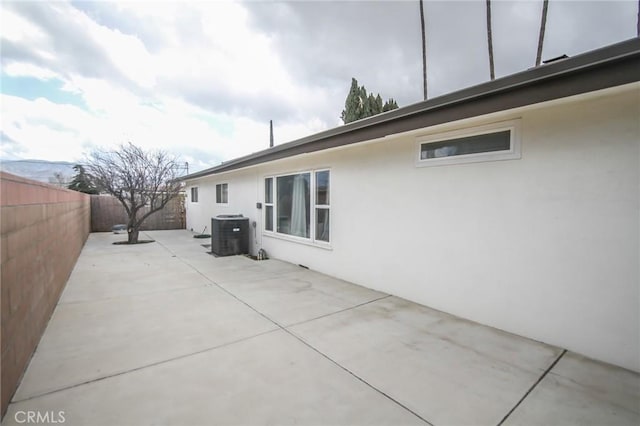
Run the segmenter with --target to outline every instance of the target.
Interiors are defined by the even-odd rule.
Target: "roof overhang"
[[[640,37],[626,41],[488,82],[341,126],[229,161],[214,167],[182,177],[181,180],[190,180],[294,156],[382,138],[391,135],[450,122],[572,96],[640,81]]]

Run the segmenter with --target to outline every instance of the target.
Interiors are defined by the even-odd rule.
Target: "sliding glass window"
[[[310,173],[302,173],[300,174],[276,177],[277,188],[276,191],[277,196],[276,200],[277,216],[277,232],[281,233],[305,238],[309,238],[310,218]]]
[[[329,170],[308,172],[264,178],[265,192],[264,227],[265,231],[292,236],[325,243],[329,242]]]

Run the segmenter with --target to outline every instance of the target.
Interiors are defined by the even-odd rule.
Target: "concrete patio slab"
[[[60,302],[65,303],[93,300],[184,288],[198,287],[210,284],[208,280],[184,263],[180,258],[168,256],[165,248],[159,244],[113,245],[114,242],[126,240],[126,235],[107,233],[95,233],[91,235],[92,244],[86,244],[78,260],[61,297]],[[141,239],[152,238],[142,233]]]
[[[374,424],[497,425],[505,418],[504,424],[638,424],[640,375],[536,342],[473,323],[428,308],[273,259],[257,262],[242,256],[214,258],[189,231],[156,231],[143,233],[157,242],[133,247],[111,245],[113,241],[125,239],[123,235],[91,234],[2,424],[21,424],[15,414],[28,411],[54,414],[64,410],[65,425],[135,425],[286,424],[317,425]]]
[[[65,425],[140,425],[151,424],[174,425],[256,425],[260,424],[281,425],[425,425],[421,420],[380,393],[359,381],[318,353],[283,331],[277,331],[213,350],[171,361],[11,405],[5,426],[15,425],[15,414],[19,411],[64,412]]]
[[[304,270],[294,273],[284,274],[280,277],[271,279],[224,282],[220,285],[258,310],[279,324],[285,326],[291,325],[348,309],[387,296],[381,293],[328,277],[309,271]]]
[[[207,252],[211,249],[203,247],[195,240],[190,243],[198,250],[197,254],[183,246],[178,246],[166,241],[164,235],[157,236],[158,242],[167,252],[178,257],[184,264],[205,275],[209,280],[218,284],[232,282],[255,281],[279,277],[283,274],[299,271],[303,269],[296,265],[272,259],[268,261],[259,262],[243,256],[215,257]],[[151,231],[147,235],[156,236]]]
[[[186,261],[213,282],[249,304],[278,324],[286,326],[344,310],[386,296],[386,294],[362,287],[284,262],[272,259],[258,262],[243,256],[235,256],[223,258],[210,257],[209,259],[198,256]],[[170,252],[174,254],[191,252],[194,243],[183,238],[169,239],[165,233],[147,232]]]
[[[637,373],[594,361],[573,353],[567,353],[506,421],[504,425],[547,425],[551,424],[584,425],[640,425],[640,381]]]
[[[394,297],[389,297],[357,308],[292,327],[292,332],[373,386],[416,412],[432,424],[439,425],[453,424],[496,425],[519,400],[561,353],[559,349],[485,327]]]
[[[270,260],[265,262],[258,262],[243,256],[234,256],[226,258],[216,258],[209,256],[214,260],[209,260],[202,263],[191,262],[190,265],[196,268],[217,284],[222,284],[234,282],[247,282],[260,281],[272,278],[278,278],[281,274],[294,271],[293,266],[282,262]],[[261,264],[266,263],[271,264],[272,268],[267,269]]]
[[[188,289],[181,289],[79,303],[65,303],[59,304],[37,349],[21,384],[14,398],[18,400],[130,370],[207,349],[275,329],[275,325],[215,286]]]

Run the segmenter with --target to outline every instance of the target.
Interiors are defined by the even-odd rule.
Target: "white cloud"
[[[59,78],[59,75],[50,70],[49,69],[32,64],[23,62],[14,62],[7,64],[3,67],[3,71],[8,75],[14,77],[32,77],[41,80],[49,80],[55,78]]]
[[[177,41],[179,28],[171,26],[178,4],[167,4],[151,8],[134,2],[119,5],[133,11],[141,19],[152,19],[163,24],[165,38],[172,41],[154,55],[150,54],[138,38],[98,24],[68,4],[53,4],[48,12],[79,36],[83,36],[105,55],[120,73],[134,83],[138,89],[133,90],[118,80],[84,76],[77,70],[64,68],[66,64],[56,58],[49,62],[49,67],[18,60],[3,63],[3,71],[7,76],[36,78],[43,80],[58,78],[64,81],[63,90],[79,94],[86,103],[86,110],[72,105],[60,105],[42,98],[32,101],[14,96],[2,95],[3,131],[7,138],[23,145],[22,155],[26,158],[79,161],[93,147],[107,148],[129,140],[148,149],[157,148],[186,153],[185,160],[200,168],[266,147],[260,140],[269,140],[264,125],[249,118],[205,110],[175,97],[153,91],[157,76],[174,81],[183,80],[206,86],[213,80],[217,85],[228,85],[230,91],[243,92],[250,98],[256,89],[242,83],[250,80],[262,81],[263,90],[272,90],[274,84],[281,86],[289,82],[281,67],[265,53],[261,56],[242,52],[259,44],[265,51],[269,40],[246,31],[237,39],[238,45],[230,45],[229,33],[245,19],[242,8],[232,4],[209,5],[199,6],[199,13],[210,25],[204,33],[216,48],[209,50],[206,40],[185,49]],[[55,34],[46,35],[43,29],[12,12],[4,16],[10,23],[6,39],[27,43],[32,51],[50,51]],[[256,74],[270,68],[267,80],[256,80]]]
[[[156,67],[153,58],[147,51],[141,41],[136,37],[122,34],[118,31],[114,31],[91,22],[87,24],[87,31],[94,39],[97,45],[101,46],[108,54],[113,63],[124,75],[143,88],[151,88],[155,85]]]
[[[24,158],[42,158],[54,160],[76,160],[81,157],[82,147],[86,140],[84,135],[98,124],[92,116],[80,108],[70,105],[59,105],[42,98],[32,101],[17,97],[3,94],[1,98],[3,111],[2,124],[3,133],[12,140],[21,142]],[[7,154],[2,146],[2,155]]]
[[[352,76],[383,97],[395,97],[403,106],[421,99],[420,32],[416,4],[408,2],[248,3],[203,1],[199,2],[4,2],[2,9],[3,73],[10,77],[26,76],[45,81],[55,78],[63,82],[62,89],[82,97],[85,107],[57,104],[43,98],[31,101],[14,96],[2,95],[3,132],[12,145],[2,148],[29,158],[77,160],[91,147],[109,147],[129,140],[146,148],[161,148],[183,155],[183,159],[199,169],[268,147],[268,119],[274,119],[276,144],[289,141],[336,126]],[[469,3],[426,2],[428,26],[430,95],[434,96],[488,79],[483,2]],[[573,54],[626,38],[634,28],[626,19],[623,31],[615,23],[637,6],[632,2],[572,4],[560,2],[549,10],[547,55],[559,49]],[[530,3],[494,2],[494,46],[498,75],[505,75],[532,66],[540,7]],[[602,24],[595,33],[577,21],[591,23],[601,16]]]
[[[3,26],[2,37],[8,40],[16,42],[39,42],[47,37],[45,35],[36,25],[34,25],[26,19],[22,18],[19,14],[15,13],[10,10],[3,9],[1,21]]]
[[[70,3],[57,2],[50,5],[48,13],[52,14],[55,19],[62,23],[79,36],[92,43],[95,49],[105,53],[106,58],[127,78],[143,88],[152,87],[155,82],[155,70],[152,58],[141,41],[133,35],[122,34],[119,30],[114,30],[98,24],[83,13],[75,8]],[[51,51],[52,44],[48,42],[42,46],[34,43],[33,47],[47,48]],[[52,33],[49,38],[56,37]],[[51,59],[56,60],[53,54]]]

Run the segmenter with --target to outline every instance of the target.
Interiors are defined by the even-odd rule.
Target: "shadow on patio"
[[[483,326],[277,260],[257,261],[241,256],[214,259],[189,231],[146,231],[157,242],[135,246],[115,246],[110,243],[123,237],[106,233],[91,234],[3,421],[5,425],[21,424],[30,412],[72,425],[120,425],[299,424],[303,425],[404,424],[462,424],[485,425],[510,424],[640,424],[640,376],[557,348]]]

